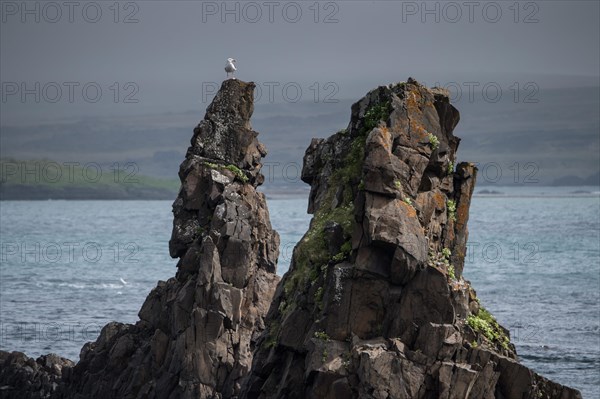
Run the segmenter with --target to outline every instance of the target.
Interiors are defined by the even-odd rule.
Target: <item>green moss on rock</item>
[[[226,169],[232,172],[237,179],[246,184],[249,180],[245,173],[238,167],[237,166],[232,164],[226,165],[219,164],[208,162],[203,162],[204,165],[212,169]]]
[[[467,319],[467,324],[476,332],[482,335],[491,343],[496,344],[506,350],[509,350],[509,345],[510,341],[504,330],[499,325],[495,318],[484,308],[481,307],[476,315],[469,315]]]
[[[364,118],[364,128],[368,131],[374,128],[378,125],[381,120],[385,121],[388,119],[392,109],[391,107],[391,103],[388,101],[374,105],[368,109],[365,113]]]
[[[308,282],[315,283],[320,274],[322,269],[326,270],[328,264],[333,261],[340,262],[351,254],[351,239],[354,220],[354,197],[360,185],[365,154],[365,145],[368,132],[378,125],[380,121],[388,120],[391,110],[391,102],[384,102],[374,105],[367,110],[363,119],[363,126],[358,135],[348,144],[349,148],[339,167],[335,169],[329,178],[327,193],[321,207],[315,213],[307,233],[297,245],[294,255],[295,263],[284,285],[284,291],[287,299],[292,292],[306,288]],[[331,257],[324,231],[325,225],[329,222],[334,222],[342,226],[344,239],[347,244],[341,247],[341,252]],[[342,201],[333,209],[331,205],[342,188]]]

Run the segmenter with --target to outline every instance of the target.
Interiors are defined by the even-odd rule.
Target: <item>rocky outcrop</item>
[[[238,80],[226,80],[207,111],[204,120],[195,128],[190,147],[179,171],[181,188],[173,206],[174,219],[172,235],[169,245],[171,257],[179,258],[177,276],[159,284],[148,296],[139,313],[140,320],[135,324],[110,323],[103,328],[96,342],[86,344],[81,351],[80,360],[75,367],[64,367],[61,373],[52,369],[52,374],[36,372],[35,363],[23,356],[3,361],[12,370],[6,373],[3,367],[0,392],[21,392],[20,384],[23,379],[45,382],[37,394],[22,397],[47,397],[48,378],[53,397],[82,398],[228,398],[236,396],[252,362],[252,339],[264,329],[263,319],[267,312],[279,278],[275,275],[280,237],[271,227],[264,195],[256,189],[264,180],[260,172],[261,160],[267,153],[249,124],[253,110],[253,83],[245,83]],[[22,364],[33,369],[24,376]]]
[[[278,279],[275,273],[280,238],[271,227],[264,195],[255,189],[263,181],[260,162],[266,151],[249,124],[253,109],[253,84],[234,80],[226,80],[207,111],[204,120],[197,126],[185,159],[180,168],[181,190],[173,205],[174,219],[169,249],[172,257],[180,258],[176,277],[160,283],[149,295],[139,313],[140,320],[136,325],[110,324],[105,327],[97,341],[83,348],[80,360],[67,381],[70,391],[89,397],[211,398],[216,396],[226,398],[236,395],[240,388],[240,380],[248,373],[252,358],[251,337],[264,329],[263,318],[267,311]]]
[[[179,261],[176,277],[158,285],[146,299],[135,325],[116,323],[106,324],[97,340],[84,346],[77,364],[50,354],[33,361],[20,353],[0,352],[0,398],[284,398],[288,399],[405,398],[581,398],[579,392],[547,380],[520,364],[508,333],[480,303],[470,283],[463,278],[470,202],[478,170],[470,163],[455,164],[459,139],[452,134],[460,116],[443,89],[428,89],[411,79],[405,83],[376,88],[353,106],[349,127],[326,139],[314,139],[305,153],[302,179],[311,185],[308,209],[314,215],[308,231],[294,249],[290,269],[280,282],[275,273],[280,238],[271,228],[264,195],[255,189],[265,180],[259,171],[266,152],[249,123],[253,110],[253,83],[226,80],[196,130],[180,171],[181,189],[173,205],[174,219],[169,251]]]
[[[295,248],[290,268],[279,285],[267,319],[267,329],[259,338],[251,372],[242,396],[252,398],[580,398],[579,392],[551,382],[519,364],[508,333],[481,305],[469,283],[462,276],[468,234],[467,227],[470,201],[476,178],[476,167],[468,163],[455,164],[459,139],[452,134],[460,114],[449,102],[449,94],[442,89],[427,89],[410,78],[408,82],[375,89],[354,105],[348,127],[325,140],[314,139],[305,153],[302,177],[311,187],[308,211],[314,214],[308,231]]]
[[[71,361],[53,354],[44,355],[35,360],[26,356],[20,352],[10,352],[0,351],[0,398],[25,399],[40,399],[50,397],[57,392],[57,389],[62,382],[63,369],[69,370],[75,364]]]

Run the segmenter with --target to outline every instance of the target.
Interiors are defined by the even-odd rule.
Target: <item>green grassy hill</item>
[[[137,165],[133,163],[106,165],[95,163],[78,164],[62,163],[49,160],[30,160],[0,159],[0,200],[36,200],[59,199],[174,199],[179,188],[179,181],[175,179],[164,179],[139,175]]]

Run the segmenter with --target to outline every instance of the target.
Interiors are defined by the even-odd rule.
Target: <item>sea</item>
[[[0,209],[0,349],[17,350],[34,357],[51,352],[77,361],[83,343],[95,340],[102,326],[111,321],[133,323],[138,320],[138,312],[147,295],[159,280],[167,280],[176,274],[176,261],[167,254],[172,225],[171,201],[1,201]],[[600,398],[600,193],[597,187],[514,187],[477,190],[472,201],[469,224],[469,238],[464,277],[471,282],[483,304],[509,330],[521,361],[537,372],[553,380],[581,390],[585,398]],[[308,228],[307,193],[279,193],[266,191],[272,224],[282,237],[278,273],[283,274],[288,268],[293,247]]]

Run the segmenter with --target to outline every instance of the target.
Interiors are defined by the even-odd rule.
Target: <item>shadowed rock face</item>
[[[467,225],[471,197],[475,183],[476,168],[467,162],[454,166],[459,139],[452,134],[460,114],[449,102],[448,93],[439,89],[427,89],[411,79],[406,83],[376,88],[353,106],[350,125],[327,139],[313,139],[304,157],[303,180],[311,185],[309,212],[314,214],[309,230],[295,248],[290,269],[279,285],[267,319],[267,329],[259,339],[251,373],[241,397],[250,398],[580,398],[579,392],[546,380],[518,363],[508,334],[479,303],[474,290],[462,276],[468,234]]]
[[[54,354],[44,355],[35,360],[20,352],[10,352],[0,351],[0,398],[25,398],[38,399],[47,398],[56,393],[57,388],[62,382],[63,369],[67,370],[75,365],[72,361],[58,356]]]
[[[254,84],[233,80],[226,80],[208,109],[205,118],[196,128],[185,159],[180,168],[181,189],[173,205],[174,218],[172,235],[169,245],[171,256],[179,258],[177,276],[159,284],[148,296],[139,313],[140,321],[133,325],[112,322],[103,328],[97,341],[84,346],[76,366],[60,358],[39,373],[23,371],[28,361],[34,367],[37,363],[21,354],[2,354],[0,360],[3,364],[0,385],[8,386],[0,396],[32,398],[52,393],[52,397],[79,398],[231,398],[239,393],[241,380],[249,371],[252,359],[251,339],[265,328],[263,319],[267,312],[279,278],[275,274],[279,243],[279,236],[271,227],[264,195],[255,189],[264,180],[260,172],[260,162],[266,151],[249,124],[253,109]],[[24,377],[34,381],[35,387],[25,392],[21,383]]]

